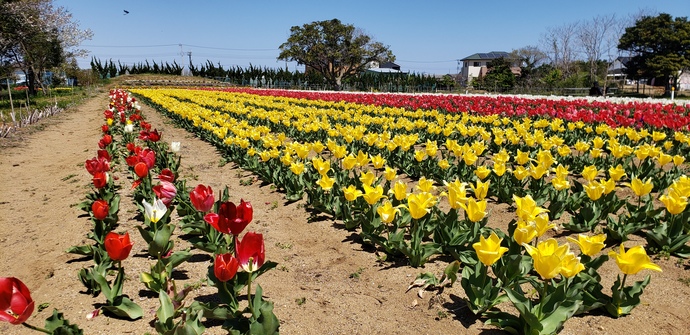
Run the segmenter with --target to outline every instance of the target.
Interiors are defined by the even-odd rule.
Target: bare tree
[[[578,27],[576,34],[579,47],[589,65],[590,79],[593,83],[597,80],[599,73],[599,62],[613,54],[622,33],[618,28],[618,21],[614,13],[611,15],[603,15],[597,16],[587,21],[582,22]],[[608,59],[609,63],[613,60]]]
[[[577,29],[578,29],[579,23],[575,22],[562,25],[562,26],[547,28],[547,32],[542,35],[540,40],[540,44],[553,65],[567,76],[571,73],[571,64],[575,57],[576,46],[575,42]]]

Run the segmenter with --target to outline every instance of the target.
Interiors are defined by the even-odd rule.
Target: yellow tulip
[[[591,182],[583,186],[584,189],[589,198],[594,201],[598,200],[602,196],[605,189],[603,185],[596,181],[591,181]]]
[[[590,237],[582,234],[578,234],[578,240],[571,237],[567,237],[567,240],[579,246],[581,253],[591,257],[595,255],[601,251],[605,246],[606,235],[604,234],[595,235]]]
[[[362,196],[362,192],[355,187],[357,186],[351,185],[346,188],[342,188],[342,190],[347,201],[355,201],[358,197]]]
[[[533,266],[535,270],[545,280],[551,279],[560,274],[562,267],[562,259],[568,251],[568,245],[558,246],[556,239],[549,239],[538,243],[537,247],[533,247],[528,244],[522,244],[533,259]]]
[[[461,182],[457,179],[450,183],[444,182],[447,187],[447,192],[446,192],[448,200],[450,205],[452,209],[457,209],[461,208],[461,204],[466,203],[468,199],[466,193],[466,187],[467,183]]]
[[[469,166],[474,164],[478,158],[476,154],[473,151],[469,150],[463,155],[463,160],[465,164]]]
[[[544,213],[540,214],[535,217],[535,228],[537,233],[537,237],[541,237],[542,236],[550,229],[554,229],[556,228],[556,224],[552,223],[549,222],[548,214]]]
[[[436,203],[436,197],[429,193],[425,192],[418,193],[409,195],[407,199],[408,207],[410,214],[413,219],[419,219],[423,217],[429,213],[431,209]]]
[[[531,177],[536,180],[540,179],[545,176],[544,175],[548,173],[548,167],[545,165],[539,164],[535,166],[535,165],[530,164],[530,166],[528,170]]]
[[[370,186],[365,184],[366,185],[363,185],[364,194],[362,196],[366,202],[370,205],[373,205],[377,203],[380,199],[384,197],[383,194],[383,188],[380,184],[375,187]]]
[[[315,169],[321,176],[325,176],[330,170],[330,162],[331,161],[322,159],[320,156],[315,156],[312,160],[312,164]]]
[[[358,167],[362,167],[367,165],[369,161],[369,155],[360,150],[356,158],[356,163]]]
[[[312,149],[315,153],[319,154],[324,150],[325,146],[320,141],[316,141],[316,142],[311,143],[311,151]]]
[[[612,251],[609,252],[609,257],[614,259],[622,273],[629,275],[633,275],[644,269],[647,269],[660,272],[663,270],[657,265],[652,263],[644,248],[640,245],[631,248],[626,251],[624,246],[621,243],[619,253]]]
[[[317,183],[323,190],[327,191],[331,190],[334,184],[335,180],[334,178],[330,178],[330,177],[326,175],[322,175],[320,179],[316,181],[318,182]]]
[[[596,149],[601,149],[605,143],[604,144],[604,140],[600,137],[599,138],[598,136],[593,139],[592,144]]]
[[[565,178],[556,177],[551,180],[552,185],[555,189],[560,191],[562,190],[569,189],[570,185],[569,181]]]
[[[565,145],[561,146],[560,145],[557,149],[558,154],[562,157],[566,157],[570,155],[571,153],[571,149],[569,146]]]
[[[684,156],[676,155],[674,155],[673,158],[673,162],[675,166],[679,166],[683,164],[685,160]]]
[[[581,173],[583,178],[588,181],[592,181],[595,179],[599,172],[595,166],[594,165],[591,165],[584,167]]]
[[[610,178],[605,181],[599,183],[604,187],[604,189],[603,193],[606,194],[608,194],[616,190],[616,184],[614,180]]]
[[[419,151],[415,151],[414,156],[414,157],[417,162],[422,162],[425,158],[426,160],[427,155],[425,151],[421,151],[421,150]]]
[[[373,165],[375,169],[381,169],[385,165],[386,161],[379,153],[378,155],[371,158],[372,164]]]
[[[473,244],[473,247],[479,259],[484,265],[488,266],[492,266],[503,254],[509,250],[507,247],[501,247],[502,240],[492,231],[488,239],[487,239],[482,235],[480,235],[480,241]]]
[[[350,154],[345,157],[344,157],[342,161],[343,167],[344,169],[349,170],[353,169],[357,163],[357,161],[355,157],[351,154]]]
[[[376,175],[371,171],[366,171],[368,172],[361,173],[359,178],[363,185],[372,185],[376,179]]]
[[[267,151],[263,151],[259,153],[259,156],[262,162],[265,162],[271,159],[271,157],[270,152]]]
[[[482,166],[477,167],[477,168],[474,173],[480,180],[484,180],[491,172],[491,170],[487,168],[488,167],[482,165]]]
[[[485,182],[482,182],[479,180],[476,181],[476,186],[471,184],[470,185],[474,193],[474,197],[479,200],[481,200],[485,199],[488,193],[490,182],[489,180]]]
[[[397,174],[397,170],[393,168],[386,166],[386,167],[383,174],[385,179],[389,181],[391,181],[396,178]]]
[[[570,278],[576,275],[580,272],[585,269],[585,266],[580,262],[580,258],[575,256],[572,252],[567,252],[561,259],[561,266],[560,273],[563,277]]]
[[[622,164],[618,164],[616,167],[611,167],[608,169],[609,175],[609,177],[615,181],[619,181],[622,177],[626,175],[625,171],[621,165]]]
[[[535,224],[532,222],[527,222],[522,220],[518,220],[516,229],[513,233],[513,238],[518,244],[522,245],[530,242],[537,237],[537,232]]]
[[[281,161],[285,166],[289,166],[291,165],[293,161],[291,155],[286,153],[282,156],[281,157]]]
[[[299,162],[295,162],[290,165],[290,170],[296,175],[301,175],[304,171],[305,168],[303,163]]]
[[[416,188],[423,192],[430,192],[434,189],[435,189],[433,180],[429,180],[422,176],[418,182],[416,186]]]
[[[295,145],[294,148],[296,155],[301,159],[306,159],[311,149],[308,145]]]
[[[663,140],[666,138],[666,134],[661,132],[653,131],[652,133],[652,137],[653,141],[658,142]]]
[[[653,184],[650,178],[643,182],[643,181],[637,178],[633,178],[633,180],[629,183],[625,183],[625,185],[631,188],[635,194],[639,197],[641,197],[648,194],[652,191],[653,187]]]
[[[564,179],[568,177],[569,173],[568,168],[563,166],[559,164],[556,168],[553,169],[554,172],[556,176],[556,178],[559,178]]]
[[[513,195],[513,199],[515,203],[516,207],[516,214],[518,218],[522,220],[527,222],[534,221],[537,215],[544,213],[549,211],[548,210],[537,206],[536,201],[529,194],[524,197],[520,197]]]
[[[402,181],[397,181],[394,185],[390,192],[392,192],[394,196],[397,200],[401,201],[406,198],[407,198],[408,194],[407,192],[408,188],[406,183]]]
[[[393,207],[391,202],[386,200],[383,204],[377,208],[377,213],[378,213],[380,217],[382,222],[386,223],[390,223],[394,220],[395,216],[399,211],[397,208]]]
[[[529,171],[524,167],[519,165],[518,165],[513,172],[513,175],[520,181],[521,181],[530,175]]]
[[[487,204],[486,200],[477,201],[473,198],[469,197],[467,203],[459,204],[465,211],[467,217],[470,221],[475,222],[481,221],[486,215],[486,210]]]
[[[672,214],[676,215],[682,213],[685,209],[688,203],[687,201],[687,197],[682,196],[676,191],[672,189],[666,194],[662,195],[659,199],[664,205],[667,211]]]
[[[493,166],[493,171],[496,175],[500,177],[504,175],[506,171],[506,167],[505,163],[496,161]]]
[[[341,159],[347,155],[347,150],[345,146],[341,146],[336,144],[331,151],[332,151],[333,155],[336,159]]]
[[[517,151],[516,158],[516,163],[517,161],[518,165],[523,165],[530,161],[529,152],[523,152],[518,149]]]
[[[446,169],[450,168],[450,164],[447,159],[441,159],[443,160],[439,160],[438,165],[442,170],[448,170]]]

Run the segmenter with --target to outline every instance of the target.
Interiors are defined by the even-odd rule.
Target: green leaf
[[[128,318],[132,320],[135,320],[143,316],[143,311],[140,306],[139,306],[128,298],[129,297],[121,296],[116,299],[115,305],[103,306],[102,309],[111,313],[119,317]]]
[[[66,252],[69,253],[81,255],[85,255],[89,256],[93,255],[94,249],[92,245],[83,245],[81,246],[73,246],[67,249]]]
[[[70,324],[68,320],[64,319],[63,313],[59,313],[57,309],[54,309],[52,316],[48,317],[45,322],[45,329],[49,331],[54,335],[83,335],[83,331],[76,325]]]

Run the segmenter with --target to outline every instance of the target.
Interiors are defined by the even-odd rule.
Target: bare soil
[[[287,203],[281,193],[230,163],[224,164],[221,156],[212,146],[177,128],[151,108],[143,106],[144,117],[163,134],[163,141],[181,141],[182,166],[180,173],[190,187],[200,183],[212,186],[216,193],[228,185],[232,201],[249,200],[254,208],[254,220],[247,229],[264,233],[267,259],[278,263],[277,267],[258,279],[267,299],[275,303],[275,312],[281,322],[281,333],[286,334],[504,334],[475,318],[462,302],[463,291],[459,283],[438,295],[431,291],[420,295],[416,289],[407,291],[408,286],[420,272],[430,272],[440,275],[450,259],[437,257],[420,270],[402,263],[378,262],[376,251],[361,243],[357,234],[343,229],[340,223],[325,216],[310,218],[302,202]],[[56,307],[73,323],[79,324],[87,334],[136,334],[155,333],[153,322],[159,300],[139,282],[138,273],[149,270],[154,261],[146,256],[145,243],[136,231],[136,207],[127,196],[131,183],[122,172],[116,172],[123,187],[119,231],[129,231],[134,241],[132,256],[123,262],[128,276],[124,291],[146,311],[142,320],[130,321],[101,316],[89,321],[84,316],[106,300],[101,296],[94,298],[86,294],[77,277],[78,270],[93,263],[64,251],[71,246],[88,243],[85,235],[92,228],[89,219],[76,206],[90,190],[91,177],[84,168],[84,161],[95,156],[102,122],[102,112],[107,106],[107,90],[103,91],[79,106],[16,133],[10,138],[0,140],[0,276],[18,277],[28,286],[37,304],[49,304],[48,308],[33,315],[27,322],[40,327]],[[690,264],[686,259],[654,259],[663,269],[662,273],[651,273],[653,279],[642,296],[642,304],[630,315],[621,319],[589,314],[566,321],[562,334],[687,334],[690,330]],[[199,250],[191,250],[195,255],[191,261],[182,265],[175,277],[178,286],[203,282],[211,256]],[[515,216],[503,206],[496,206],[491,213],[490,225],[503,227]],[[618,273],[616,264],[611,261],[602,267],[603,287],[610,287]],[[216,289],[205,285],[189,294],[188,301],[213,299]],[[0,334],[33,334],[23,327],[1,323]],[[206,322],[207,334],[225,334],[218,323]],[[190,247],[183,239],[177,239],[176,248]],[[627,280],[640,280],[650,272],[645,271]]]

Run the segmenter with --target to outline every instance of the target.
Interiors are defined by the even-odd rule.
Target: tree
[[[544,61],[547,57],[545,53],[535,46],[526,46],[512,51],[510,56],[520,64],[520,75],[518,79],[519,83],[527,87],[533,87],[539,77],[535,76],[535,71]]]
[[[633,56],[629,64],[634,65],[626,69],[626,73],[634,78],[646,74],[662,78],[668,95],[670,88],[670,83],[676,84],[676,80],[682,71],[687,71],[690,67],[690,23],[686,17],[678,17],[674,19],[668,14],[662,13],[657,16],[645,16],[636,21],[635,25],[627,28],[621,37],[618,45],[618,49],[631,52]]]
[[[579,23],[569,23],[561,26],[548,28],[546,33],[542,35],[540,42],[547,55],[550,59],[551,64],[561,71],[564,76],[569,76],[571,73],[571,65],[575,57],[575,53],[576,43],[575,45],[576,34]]]
[[[479,78],[479,85],[484,87],[486,89],[490,89],[496,91],[505,92],[514,88],[516,78],[511,69],[511,63],[502,57],[490,61],[487,65],[487,74],[484,76]]]
[[[278,57],[279,60],[294,61],[306,66],[306,72],[315,71],[322,74],[328,84],[338,90],[341,86],[343,80],[356,75],[363,71],[368,63],[375,61],[381,62],[386,61],[394,61],[395,58],[388,47],[379,42],[374,42],[371,37],[367,35],[352,25],[342,23],[337,19],[323,21],[317,21],[299,26],[291,26],[289,39],[279,47],[281,51]]]
[[[63,64],[69,59],[86,54],[86,50],[77,49],[82,40],[91,39],[92,33],[88,30],[83,31],[78,28],[78,24],[72,20],[72,15],[62,7],[53,6],[52,0],[1,0],[0,6],[0,59],[9,60],[23,69],[29,82],[29,92],[35,94],[36,83],[42,85],[41,77],[46,70]]]
[[[597,81],[599,73],[597,63],[606,56],[612,57],[610,51],[615,48],[616,42],[620,37],[620,33],[616,28],[618,21],[615,14],[607,15],[597,16],[590,20],[579,24],[576,33],[577,38],[580,47],[589,65],[589,79],[592,84]],[[608,61],[612,62],[613,58]]]

